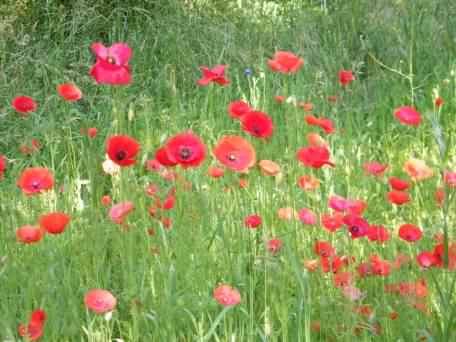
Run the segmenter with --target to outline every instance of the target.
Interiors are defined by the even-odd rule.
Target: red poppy
[[[26,96],[18,96],[13,99],[12,103],[12,107],[18,112],[24,115],[24,117],[27,113],[36,111],[37,107],[37,103],[30,97]]]
[[[238,290],[228,285],[221,285],[215,289],[213,293],[213,296],[216,301],[220,304],[226,307],[230,306],[234,306],[239,304],[241,300],[241,298],[240,294]]]
[[[335,250],[331,244],[331,243],[324,241],[316,241],[314,245],[314,251],[318,256],[326,258],[330,257],[335,256]]]
[[[353,283],[354,279],[354,278],[351,272],[341,272],[333,275],[333,282],[335,287],[338,288],[344,288],[349,286]]]
[[[109,216],[112,221],[117,224],[122,224],[125,218],[129,213],[135,209],[134,203],[127,201],[126,202],[122,202],[117,204],[112,207],[111,208],[109,212]]]
[[[168,195],[164,201],[163,204],[162,208],[165,210],[169,210],[173,209],[175,205],[176,199],[175,195]]]
[[[316,168],[320,168],[324,165],[335,166],[334,162],[329,161],[330,153],[328,149],[324,146],[312,146],[308,147],[305,147],[298,150],[297,155],[297,159],[302,162],[306,166]]]
[[[434,194],[434,198],[438,206],[442,206],[445,200],[445,192],[443,188],[441,187],[439,187],[435,190]]]
[[[330,134],[334,132],[335,130],[334,125],[332,120],[327,118],[321,118],[319,119],[312,115],[306,115],[305,118],[306,123],[312,126],[317,126],[322,128],[325,132],[325,133]]]
[[[35,341],[39,340],[42,336],[45,322],[47,320],[47,316],[44,310],[38,309],[33,312],[31,316],[30,320],[27,326],[20,324],[18,328],[18,332],[21,337],[27,337],[31,341]]]
[[[420,240],[422,236],[422,232],[420,228],[412,224],[403,224],[399,229],[399,237],[404,240],[410,242],[414,242]]]
[[[279,252],[283,245],[283,241],[280,239],[271,239],[267,241],[266,246],[267,249],[270,253],[274,255],[278,253]]]
[[[434,104],[437,108],[441,107],[444,103],[443,99],[441,97],[437,97],[434,102]]]
[[[408,193],[403,191],[400,191],[395,190],[388,192],[387,196],[390,203],[391,202],[392,204],[401,205],[405,204],[409,202],[410,202],[410,197]]]
[[[158,162],[160,165],[168,167],[175,166],[177,165],[177,161],[173,159],[173,160],[170,159],[168,154],[166,146],[163,146],[156,151],[155,158]]]
[[[206,148],[199,137],[195,135],[191,132],[187,132],[178,134],[173,137],[166,142],[165,148],[167,155],[169,161],[178,163],[180,165],[184,168],[195,167],[199,166],[204,160],[206,156]]]
[[[30,225],[26,225],[21,227],[16,230],[16,237],[18,241],[27,244],[38,242],[42,239],[43,235],[43,231],[38,227],[35,227]]]
[[[445,172],[444,175],[444,180],[447,185],[452,188],[456,188],[456,172]],[[1,166],[0,168],[0,173],[1,171]]]
[[[391,269],[389,261],[385,260],[383,260],[379,257],[376,255],[372,255],[370,258],[371,270],[374,275],[383,276],[388,276],[390,273]]]
[[[266,138],[271,136],[273,132],[274,126],[272,120],[265,112],[252,111],[247,113],[240,118],[242,125],[242,129],[253,136],[260,138]]]
[[[284,102],[285,102],[286,98],[286,96],[281,95],[277,95],[273,97],[275,98],[273,99],[277,102],[276,103],[280,104]]]
[[[322,138],[319,134],[314,132],[311,132],[306,135],[306,139],[309,145],[312,146],[324,146],[328,147],[329,145],[327,141]]]
[[[270,160],[261,160],[258,164],[261,171],[263,175],[268,176],[277,176],[281,174],[281,170],[280,166],[276,163]]]
[[[328,202],[328,206],[334,210],[339,212],[343,212],[348,209],[350,205],[350,201],[341,196],[335,195],[331,196],[330,195]]]
[[[203,73],[203,77],[197,81],[198,85],[203,86],[205,86],[212,82],[214,82],[220,85],[224,86],[230,83],[230,81],[229,80],[225,78],[225,69],[229,66],[227,65],[217,65],[210,69],[205,66],[201,66],[200,69]]]
[[[86,293],[85,298],[85,305],[88,309],[93,311],[98,314],[102,314],[111,311],[113,311],[117,303],[116,299],[111,292],[101,289],[92,289]]]
[[[397,108],[394,113],[395,116],[402,124],[414,126],[419,126],[419,125],[421,121],[421,117],[420,113],[416,111],[417,110],[413,107],[407,106],[402,106],[404,107]]]
[[[22,173],[17,181],[17,186],[21,188],[24,194],[29,195],[37,194],[47,190],[49,190],[53,187],[54,181],[52,173],[46,168],[35,167],[33,168],[26,168]]]
[[[248,215],[250,216],[246,216],[244,220],[244,223],[247,228],[255,229],[261,225],[262,224],[262,220],[260,216],[258,215]]]
[[[64,213],[58,212],[54,212],[49,214],[41,216],[39,220],[40,227],[46,231],[51,234],[59,234],[63,232],[70,221],[70,217]]]
[[[301,108],[306,112],[311,112],[313,110],[314,106],[312,103],[308,102],[301,102],[297,105]]]
[[[323,214],[321,217],[321,223],[325,229],[329,231],[330,232],[334,232],[343,226],[343,218],[344,218],[343,214],[339,213],[334,213],[333,215],[329,214]]]
[[[304,175],[299,177],[297,183],[298,187],[306,191],[312,191],[316,189],[320,186],[320,181],[316,178],[310,175]]]
[[[249,168],[253,167],[256,162],[256,152],[252,145],[245,139],[239,136],[225,136],[220,139],[218,143],[213,149],[213,153],[219,162],[230,169],[237,172],[247,172]]]
[[[367,203],[365,201],[361,200],[347,200],[348,202],[348,210],[352,215],[356,215],[360,216],[364,212],[367,207]]]
[[[235,101],[230,103],[228,107],[228,111],[231,117],[234,118],[238,119],[252,110],[248,103],[244,102],[246,101],[238,100],[240,101]]]
[[[105,207],[110,205],[112,200],[111,201],[111,197],[109,195],[105,195],[103,196],[102,197],[101,202],[104,207],[105,205]]]
[[[375,241],[379,243],[382,243],[387,241],[390,239],[390,235],[387,229],[384,227],[380,225],[370,225],[367,236],[370,241]]]
[[[131,73],[128,64],[130,57],[131,59],[132,52],[131,48],[125,43],[115,43],[110,47],[106,47],[101,43],[94,43],[90,46],[96,57],[96,64],[90,69],[90,74],[95,80],[99,84],[125,85],[131,83]]]
[[[301,67],[304,63],[304,60],[290,52],[284,51],[277,51],[274,56],[274,59],[268,60],[268,64],[272,71],[283,73],[296,73]]]
[[[352,71],[350,70],[342,70],[338,72],[339,79],[339,83],[343,86],[345,86],[349,84],[353,81],[355,80],[355,78]]]
[[[345,225],[347,225],[348,231],[350,232],[352,240],[353,239],[360,238],[368,235],[369,229],[369,225],[367,221],[363,218],[356,215],[346,215],[343,220]]]
[[[3,179],[4,173],[4,172],[6,169],[6,157],[4,155],[0,155],[0,180]]]
[[[126,135],[116,135],[109,138],[106,143],[106,152],[111,160],[116,164],[123,167],[132,165],[136,162],[135,157],[140,150],[140,146],[138,142],[134,139]]]
[[[390,177],[388,181],[390,185],[394,190],[401,191],[407,190],[410,186],[410,185],[407,181],[400,179],[396,177]]]
[[[426,251],[422,251],[424,252],[419,253],[416,258],[419,265],[424,268],[428,268],[437,265],[439,260],[433,252]]]
[[[211,167],[208,168],[208,175],[213,178],[219,178],[224,176],[224,172],[225,172],[223,168],[211,166]]]
[[[366,174],[370,174],[376,176],[382,176],[387,168],[388,168],[388,165],[387,164],[383,164],[373,161],[375,162],[368,162],[364,163],[363,167]]]
[[[97,128],[93,127],[89,128],[88,127],[87,133],[88,137],[93,138],[97,135]]]
[[[298,217],[301,222],[307,225],[315,225],[317,221],[317,218],[315,214],[312,210],[306,208],[302,208],[298,213]]]
[[[73,101],[77,101],[81,99],[82,97],[82,93],[80,89],[75,85],[70,83],[65,83],[57,86],[57,91],[60,96],[63,97],[64,100],[72,102]]]

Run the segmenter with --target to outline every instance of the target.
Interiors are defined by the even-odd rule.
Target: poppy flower
[[[88,137],[90,138],[94,138],[97,134],[97,128],[93,127],[89,127],[91,128],[88,128],[87,133]]]
[[[276,163],[270,160],[261,160],[258,164],[263,175],[270,176],[276,176],[280,174],[281,170],[280,166]]]
[[[256,162],[256,152],[252,145],[245,139],[239,136],[224,136],[219,141],[213,150],[213,153],[219,162],[230,169],[237,172],[247,172],[249,168],[253,167]]]
[[[20,113],[24,116],[30,112],[32,112],[36,111],[37,107],[37,103],[30,97],[26,96],[17,96],[19,97],[15,97],[12,101],[12,106],[16,111]]]
[[[262,112],[255,111],[251,111],[243,115],[240,119],[242,125],[242,129],[246,132],[253,136],[260,138],[266,138],[271,136],[273,132],[274,126],[272,120],[266,113]]]
[[[238,290],[228,285],[220,285],[214,290],[213,295],[214,299],[220,304],[226,307],[238,305],[240,303],[241,299],[241,298],[240,294]]]
[[[314,245],[314,251],[318,256],[326,258],[331,257],[335,255],[335,250],[331,244],[331,243],[324,241],[316,241]]]
[[[126,202],[122,202],[112,206],[109,212],[109,216],[112,221],[117,224],[122,224],[125,218],[129,213],[135,209],[134,203],[127,201]]]
[[[387,229],[384,227],[380,225],[370,225],[369,228],[367,236],[370,241],[375,241],[379,243],[382,243],[387,241],[390,239],[390,235]]]
[[[433,170],[429,167],[428,167],[424,161],[419,159],[411,158],[404,163],[403,169],[409,176],[411,178],[415,181],[419,181],[427,179],[433,176]]]
[[[273,99],[277,102],[276,103],[280,104],[284,102],[285,102],[286,98],[286,96],[281,95],[277,95],[273,97],[275,98]]]
[[[400,179],[396,177],[390,177],[388,181],[390,185],[394,190],[401,191],[407,190],[410,186],[410,185],[407,181]]]
[[[186,132],[184,133],[178,134],[168,140],[165,146],[165,150],[169,161],[178,163],[180,165],[184,168],[195,167],[199,166],[204,160],[206,156],[206,148],[199,137],[195,135],[191,132]]]
[[[213,178],[219,178],[224,176],[224,169],[219,167],[214,167],[212,166],[208,168],[208,175]]]
[[[106,152],[111,160],[116,164],[122,167],[133,165],[137,161],[134,159],[140,149],[140,144],[134,139],[126,135],[116,135],[109,138],[106,143]]]
[[[98,314],[102,314],[108,312],[113,311],[117,303],[116,299],[111,292],[101,289],[92,289],[86,293],[84,301],[86,308]]]
[[[343,86],[345,86],[349,84],[353,81],[355,80],[353,73],[351,70],[342,70],[338,72],[339,79],[339,83]]]
[[[412,224],[403,224],[399,229],[399,237],[404,240],[410,242],[415,242],[421,239],[422,235],[422,232],[420,228]]]
[[[350,202],[350,201],[341,196],[335,195],[331,196],[330,195],[328,202],[328,206],[334,210],[339,212],[343,212],[349,208]]]
[[[330,134],[334,132],[335,130],[334,126],[333,121],[327,118],[316,118],[315,116],[311,115],[306,115],[305,118],[306,123],[312,126],[317,126],[321,128],[326,132],[324,133]]]
[[[419,265],[424,268],[428,268],[433,266],[437,264],[438,263],[438,259],[433,252],[426,251],[422,251],[424,252],[419,253],[416,258]]]
[[[231,102],[228,107],[228,111],[231,117],[234,118],[238,119],[252,110],[248,103],[244,101],[240,100],[232,102]]]
[[[57,86],[57,91],[60,96],[65,100],[71,102],[80,100],[82,97],[82,93],[80,89],[75,85],[70,83],[65,83]]]
[[[372,255],[370,258],[371,269],[373,275],[383,276],[387,276],[390,274],[391,270],[390,262],[386,260],[382,260],[381,258],[376,255]]]
[[[322,138],[319,134],[314,132],[311,132],[306,135],[306,139],[309,145],[312,146],[324,146],[328,147],[329,145],[327,141]]]
[[[39,220],[40,227],[46,231],[51,234],[58,234],[62,233],[67,225],[70,221],[70,217],[64,213],[58,212],[54,212],[49,214],[41,216]]]
[[[244,220],[244,225],[248,228],[255,229],[259,227],[262,223],[262,220],[260,216],[258,215],[248,215],[250,216],[246,216]]]
[[[413,126],[419,126],[419,125],[421,121],[421,117],[420,113],[416,111],[417,110],[413,107],[408,106],[404,106],[396,109],[394,113],[395,117],[403,124]]]
[[[435,97],[434,104],[437,108],[441,107],[444,103],[443,99],[441,97],[437,97],[436,99]]]
[[[298,217],[301,222],[307,225],[315,225],[317,221],[317,218],[315,214],[312,210],[306,208],[302,208],[298,213]]]
[[[6,157],[4,155],[0,155],[0,180],[2,179],[4,175],[4,171],[6,170]]]
[[[445,172],[444,175],[444,180],[447,185],[452,188],[456,188],[456,172]],[[0,163],[0,174],[1,172],[1,161]]]
[[[358,288],[351,285],[347,286],[342,287],[342,293],[344,296],[345,297],[351,301],[356,301],[361,299],[365,297],[365,294]]]
[[[308,147],[305,147],[298,150],[297,155],[297,159],[305,165],[311,167],[316,168],[320,168],[324,165],[335,166],[334,162],[329,161],[330,153],[328,149],[324,146],[312,146]]]
[[[333,283],[336,288],[344,288],[349,286],[353,283],[354,279],[352,278],[354,278],[351,272],[341,272],[333,275]]]
[[[279,208],[277,213],[280,220],[290,220],[298,216],[297,215],[297,214],[293,208],[289,207],[284,207],[286,208]]]
[[[278,253],[279,252],[283,245],[283,241],[280,239],[271,239],[267,241],[266,246],[267,249],[270,253],[274,255]]]
[[[104,207],[105,205],[105,207],[110,205],[112,201],[110,196],[109,195],[106,195],[102,196],[101,202]]]
[[[369,225],[367,221],[363,218],[356,215],[346,215],[343,220],[349,231],[351,235],[351,238],[354,239],[360,238],[368,235],[369,229]]]
[[[439,187],[435,190],[434,194],[434,198],[438,206],[442,206],[445,200],[445,192],[443,188],[441,187]]]
[[[32,195],[40,193],[44,191],[49,190],[54,186],[54,180],[52,174],[47,168],[36,167],[32,168],[26,168],[22,173],[17,181],[17,186],[21,188],[24,194],[28,195]]]
[[[284,51],[277,51],[275,54],[273,59],[268,60],[268,64],[272,71],[283,73],[296,73],[301,67],[304,63],[304,60],[290,52]]]
[[[390,203],[398,205],[402,205],[407,203],[410,202],[410,196],[407,192],[394,190],[389,192],[388,192],[387,196]]]
[[[167,152],[166,146],[164,146],[156,150],[155,157],[155,158],[158,162],[160,165],[168,167],[175,166],[177,165],[177,161],[173,159],[170,159],[170,158]]]
[[[299,177],[297,183],[298,187],[306,191],[312,191],[317,189],[320,185],[320,181],[316,178],[311,175],[304,175]]]
[[[47,315],[44,310],[39,309],[32,312],[30,320],[27,326],[21,324],[18,328],[18,332],[21,337],[27,337],[31,341],[35,341],[39,340],[42,336],[45,323],[47,319]]]
[[[298,107],[302,108],[305,112],[311,112],[313,110],[314,106],[312,103],[308,102],[299,102],[298,105]]]
[[[348,202],[348,206],[347,210],[353,215],[361,216],[367,207],[367,203],[365,201],[361,200],[347,200]]]
[[[368,174],[376,176],[382,176],[387,168],[388,168],[388,165],[387,164],[383,164],[373,161],[375,162],[367,162],[363,164],[363,167],[366,174]]]
[[[230,83],[230,81],[229,80],[225,78],[225,69],[229,66],[227,65],[217,65],[210,69],[205,66],[201,66],[200,69],[203,73],[203,77],[197,81],[198,85],[203,86],[207,86],[209,83],[214,82],[220,85],[224,86]]]
[[[39,227],[35,227],[30,225],[26,225],[21,227],[16,230],[16,237],[18,241],[27,244],[31,244],[37,242],[41,240],[43,236],[43,232]]]
[[[91,48],[96,57],[96,64],[90,69],[90,74],[98,84],[126,85],[131,82],[131,73],[128,64],[132,54],[131,48],[125,43],[115,43],[110,47],[106,47],[101,43],[92,43]]]
[[[334,232],[340,228],[341,228],[344,222],[343,221],[344,217],[343,214],[339,213],[335,213],[333,214],[323,214],[321,217],[321,223],[325,229],[329,231],[330,232]]]

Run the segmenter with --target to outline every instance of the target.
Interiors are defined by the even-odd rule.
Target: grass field
[[[40,340],[53,341],[455,341],[455,221],[456,155],[455,151],[456,75],[456,5],[451,1],[250,1],[145,1],[142,7],[133,2],[103,1],[95,8],[83,0],[70,3],[56,1],[7,1],[0,9],[0,235],[0,341]],[[97,60],[90,46],[96,41],[108,46],[121,41],[132,49],[128,66],[132,81],[125,85],[100,84],[89,73]],[[224,136],[236,135],[252,143],[257,162],[241,173],[222,164],[214,150]],[[141,146],[134,163],[109,176],[103,169],[109,140],[116,135],[128,135]],[[240,120],[229,115],[228,105],[240,99],[272,119],[272,136],[260,138],[251,135]],[[192,131],[206,151],[198,165],[186,167],[187,154],[173,155],[169,143],[177,134]],[[86,301],[91,289],[107,289],[116,299],[116,307],[97,314]],[[270,65],[277,51],[289,51],[305,62],[294,72],[276,72]],[[24,170],[44,167],[53,175],[53,186],[33,194],[25,193],[45,183],[42,174],[36,182],[21,183]],[[224,76],[230,84],[197,85],[202,76],[201,66],[227,65]],[[298,151],[323,139],[330,153],[329,162],[319,166],[315,149],[305,157],[314,161],[313,167],[299,159]],[[62,233],[52,235],[41,217],[57,211],[71,218]],[[73,83],[83,92],[80,100],[67,102],[55,89],[63,83]],[[22,95],[34,98],[37,108],[25,114],[13,108],[12,99]],[[168,158],[181,158],[179,165],[154,169],[157,149],[164,147]],[[415,108],[422,120],[414,125],[397,118],[394,113],[405,106]],[[391,195],[390,176],[409,182],[410,188]],[[135,209],[116,217],[111,207],[131,201]],[[343,85],[338,77],[341,70],[353,71],[354,80]],[[259,215],[261,224],[253,229],[245,220],[251,215]],[[313,176],[319,183],[303,188],[303,176]],[[40,308],[47,316],[38,323],[30,316]],[[29,225],[35,228],[25,241],[20,228]],[[398,229],[406,223],[419,227],[419,233]],[[223,285],[232,287],[222,299],[217,291]],[[327,215],[341,227],[331,233]],[[224,170],[223,177],[213,177],[214,167]],[[311,123],[310,115],[331,120]],[[264,168],[262,160],[277,163]],[[414,121],[416,116],[406,112],[407,119]],[[88,128],[98,129],[90,138]],[[321,135],[309,140],[308,133]],[[326,129],[330,121],[335,130]]]

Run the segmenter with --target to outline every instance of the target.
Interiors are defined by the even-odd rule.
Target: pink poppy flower
[[[131,48],[125,43],[115,43],[110,47],[106,47],[101,43],[96,42],[91,45],[92,50],[96,56],[96,64],[90,69],[90,74],[95,80],[99,84],[125,85],[131,83],[131,73],[128,64],[132,54]]]
[[[426,251],[422,251],[424,252],[419,253],[416,258],[419,265],[423,268],[428,268],[437,265],[439,261],[435,254],[432,252]]]
[[[102,314],[111,311],[113,311],[117,303],[116,299],[111,292],[101,289],[92,289],[86,293],[84,301],[86,306],[89,310],[93,311],[98,314]]]
[[[456,172],[445,172],[444,175],[444,180],[447,185],[452,188],[456,188]],[[0,174],[1,172],[1,166],[0,168]]]
[[[317,218],[315,214],[312,210],[306,208],[302,208],[298,213],[299,220],[303,223],[307,225],[315,225],[317,221]]]
[[[213,293],[213,296],[216,301],[220,304],[226,307],[230,306],[234,306],[239,304],[241,300],[241,297],[239,291],[229,285],[221,285],[215,289]]]
[[[30,244],[38,242],[42,239],[43,235],[43,231],[39,227],[35,227],[30,225],[26,225],[21,227],[16,230],[16,237],[18,241],[19,242],[27,244]]]
[[[387,168],[388,168],[388,165],[387,164],[383,164],[373,161],[375,162],[367,162],[363,164],[363,167],[366,174],[368,174],[376,176],[382,176]]]
[[[112,207],[111,208],[109,212],[109,216],[112,221],[117,224],[122,224],[125,218],[130,212],[134,210],[135,206],[132,202],[126,201],[127,202],[122,202],[117,204]]]
[[[210,69],[205,66],[201,66],[200,68],[203,74],[203,77],[197,81],[198,85],[203,86],[207,86],[209,83],[214,82],[220,85],[224,86],[230,83],[230,81],[229,80],[225,78],[225,69],[229,66],[227,65],[217,65]]]
[[[396,109],[394,113],[395,117],[403,124],[413,126],[419,126],[419,125],[421,121],[421,117],[420,113],[416,111],[417,110],[413,107],[408,106],[404,106]]]

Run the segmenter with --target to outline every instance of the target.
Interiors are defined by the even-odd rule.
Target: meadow
[[[372,1],[141,1],[104,0],[91,7],[89,1],[6,1],[0,8],[0,250],[0,341],[296,341],[456,341],[456,279],[455,198],[456,186],[456,5],[451,1],[398,0]]]

